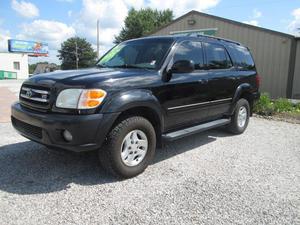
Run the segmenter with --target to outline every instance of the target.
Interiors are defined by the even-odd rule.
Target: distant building
[[[281,97],[296,98],[300,99],[300,37],[296,37],[289,34],[279,32],[223,18],[195,11],[191,11],[152,33],[151,36],[168,35],[184,35],[201,34],[217,36],[233,40],[242,43],[250,48],[255,60],[258,72],[262,76],[261,88],[262,92],[266,92],[270,93],[272,97]]]
[[[59,67],[54,63],[49,63],[51,64],[45,63],[37,63],[36,69],[34,70],[33,74],[39,74],[43,73],[52,72],[59,69]]]
[[[0,80],[3,79],[27,79],[29,75],[28,62],[28,55],[23,53],[11,53],[1,52],[0,55]]]

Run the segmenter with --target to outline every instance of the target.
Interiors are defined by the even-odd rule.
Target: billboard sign
[[[46,43],[32,41],[28,41],[11,39],[9,40],[8,41],[8,51],[11,52],[27,53],[31,56],[48,56],[48,44]]]

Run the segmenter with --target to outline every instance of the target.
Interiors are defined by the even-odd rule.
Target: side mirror
[[[174,73],[189,73],[195,70],[195,66],[193,62],[194,61],[186,60],[179,60],[175,62],[171,68],[171,71]]]

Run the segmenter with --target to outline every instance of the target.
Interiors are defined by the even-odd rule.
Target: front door
[[[165,125],[165,130],[171,130],[189,126],[204,121],[208,115],[206,105],[210,98],[209,93],[210,92],[208,82],[209,75],[208,71],[204,69],[204,56],[202,44],[200,41],[183,41],[177,45],[171,62],[175,62],[179,60],[191,60],[195,65],[195,71],[188,73],[173,73],[171,79],[167,82],[163,84],[158,94],[163,107],[166,112]]]

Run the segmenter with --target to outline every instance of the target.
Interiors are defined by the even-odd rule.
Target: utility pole
[[[99,60],[99,19],[97,19],[97,57]]]
[[[76,64],[76,68],[78,71],[78,63],[79,59],[78,54],[78,49],[77,40],[75,40],[75,50]]]

